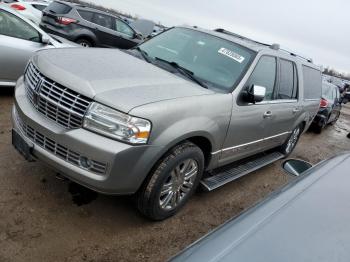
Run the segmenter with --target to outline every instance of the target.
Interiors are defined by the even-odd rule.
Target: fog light
[[[92,165],[92,164],[91,160],[86,157],[80,157],[80,165],[84,168],[89,169]]]

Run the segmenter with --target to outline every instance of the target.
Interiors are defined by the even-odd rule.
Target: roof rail
[[[293,56],[303,59],[310,63],[313,63],[313,59],[312,58],[308,58],[304,56],[297,54],[294,52],[283,48],[279,49],[284,52],[288,53]]]
[[[254,40],[238,34],[221,28],[214,29],[215,32],[223,33],[229,35],[239,38],[243,40],[245,40],[258,44],[266,46],[270,46],[272,45],[268,44],[257,41]]]
[[[298,57],[307,61],[308,62],[313,63],[313,61],[311,58],[307,58],[301,55],[296,54],[296,53],[280,47],[280,45],[275,43],[273,44],[269,44],[257,41],[254,40],[238,34],[229,31],[221,28],[217,28],[219,29],[214,29],[215,32],[218,32],[233,36],[239,38],[243,40],[249,41],[254,43],[262,45],[267,46],[274,50],[280,50],[284,52],[288,53],[293,56]]]

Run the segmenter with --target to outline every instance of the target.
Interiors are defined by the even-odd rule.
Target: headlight
[[[113,109],[94,102],[90,106],[88,111],[84,118],[83,127],[87,129],[101,134],[109,137],[115,139],[123,141],[134,144],[146,144],[150,135],[151,127],[150,121],[130,116]]]

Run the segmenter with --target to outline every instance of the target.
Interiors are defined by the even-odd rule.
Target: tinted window
[[[40,11],[44,10],[47,6],[46,5],[32,4],[33,7]]]
[[[38,31],[37,31],[23,20],[12,14],[2,10],[0,10],[0,34],[12,37],[18,38],[35,42],[40,42],[40,35]]]
[[[153,59],[157,57],[170,62],[175,62],[181,66],[193,72],[195,76],[211,87],[217,89],[225,91],[231,91],[242,75],[246,70],[255,54],[254,52],[244,47],[232,42],[205,33],[190,29],[182,28],[173,28],[149,40],[139,47],[146,52]]]
[[[93,20],[93,17],[94,13],[92,12],[82,10],[78,10],[79,15],[84,19],[90,22],[94,21]]]
[[[320,71],[307,66],[303,66],[303,70],[304,90],[304,99],[320,99],[321,95],[322,78],[321,73]]]
[[[113,29],[112,21],[113,21],[112,17],[102,14],[96,13],[94,15],[94,20],[93,22],[103,27],[104,27],[108,28]]]
[[[69,6],[65,4],[58,2],[53,2],[48,6],[47,10],[51,12],[51,13],[58,14],[67,14],[72,8]]]
[[[135,37],[134,36],[134,31],[125,23],[117,19],[116,20],[116,30],[121,33],[126,35],[131,38]]]
[[[280,62],[280,77],[279,90],[277,96],[278,99],[292,99],[296,98],[296,94],[297,84],[296,69],[294,63],[291,62],[286,60],[281,59]]]
[[[276,73],[276,58],[269,56],[262,56],[259,61],[248,81],[247,86],[251,86],[252,84],[262,86],[266,88],[266,94],[264,100],[272,100],[275,85]]]

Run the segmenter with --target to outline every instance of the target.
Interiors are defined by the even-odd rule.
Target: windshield
[[[175,63],[193,73],[193,75],[204,82],[210,87],[218,88],[224,91],[232,91],[250,63],[254,55],[253,51],[234,43],[215,36],[194,30],[183,28],[173,28],[142,44],[140,47],[150,58],[164,60]]]

